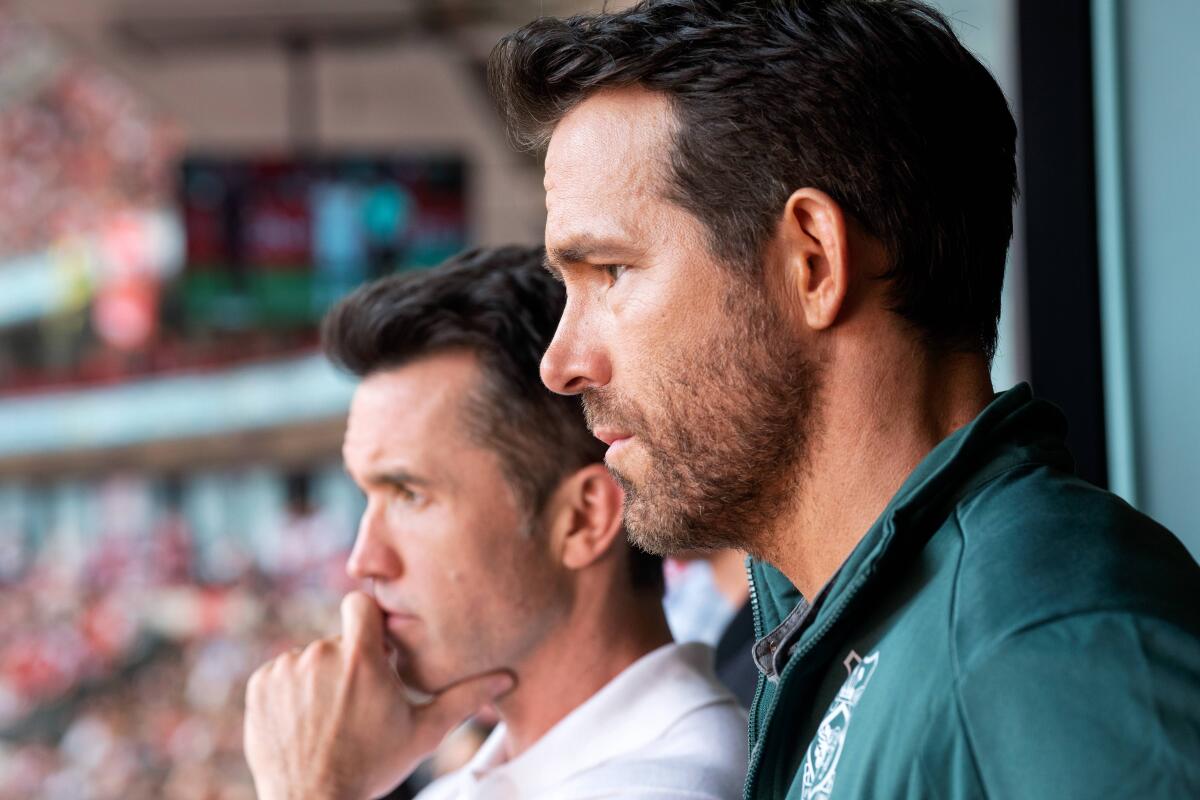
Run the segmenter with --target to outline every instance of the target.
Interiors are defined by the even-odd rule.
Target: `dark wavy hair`
[[[540,382],[539,363],[552,338],[565,305],[564,288],[543,268],[543,248],[509,246],[464,252],[431,270],[402,273],[370,282],[339,302],[323,319],[321,335],[324,352],[335,365],[361,378],[434,354],[465,349],[477,356],[484,379],[475,395],[465,398],[465,421],[474,439],[497,454],[531,521],[540,511],[563,478],[582,467],[603,461],[605,445],[588,432],[579,398],[553,394]],[[635,587],[662,589],[662,561],[631,546],[631,570]]]
[[[491,53],[488,79],[513,142],[526,149],[542,149],[561,118],[595,91],[637,85],[667,96],[676,121],[666,195],[706,225],[711,251],[738,275],[758,279],[764,246],[773,235],[789,194],[801,187],[815,187],[829,194],[888,250],[891,306],[934,348],[994,355],[1006,254],[1012,234],[1012,206],[1017,190],[1015,160],[1016,128],[1005,97],[990,73],[958,40],[943,14],[916,0],[644,0],[623,11],[537,19],[503,38]]]

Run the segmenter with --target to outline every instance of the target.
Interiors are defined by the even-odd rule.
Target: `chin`
[[[395,664],[397,675],[406,686],[424,693],[432,694],[449,683],[451,680],[442,680],[442,672],[436,663],[432,663],[427,654],[423,657],[420,650],[391,638],[390,643],[396,650]]]
[[[436,669],[430,669],[419,663],[415,665],[401,665],[397,672],[404,685],[422,693],[435,695],[456,681],[457,676],[447,675]]]
[[[402,658],[397,671],[400,678],[405,685],[422,693],[434,695],[471,676],[486,671],[486,668],[478,667],[469,662],[467,653],[452,653],[438,654],[438,657],[422,657],[409,650],[405,653],[411,657],[406,660]]]
[[[399,677],[404,685],[427,693],[429,690],[420,669],[412,666],[402,664],[397,669],[397,673]]]
[[[628,539],[639,548],[653,555],[668,557],[687,551],[710,552],[728,548],[746,549],[746,543],[738,530],[727,529],[719,524],[709,524],[720,515],[689,514],[687,507],[664,500],[657,502],[627,490],[625,498],[624,521]]]
[[[658,508],[644,499],[638,497],[635,491],[626,490],[624,515],[624,523],[628,538],[633,544],[652,555],[669,556],[682,550],[694,548],[694,544],[681,535],[679,523],[675,516],[665,509]]]

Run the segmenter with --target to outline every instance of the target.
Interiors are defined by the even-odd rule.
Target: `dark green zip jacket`
[[[763,673],[750,717],[751,760],[746,798],[1200,798],[1200,568],[1172,534],[1116,497],[1076,478],[1064,441],[1063,415],[1023,385],[999,396],[972,423],[944,440],[921,462],[813,605],[806,603],[782,574],[765,563],[750,562],[756,633],[755,657]]]

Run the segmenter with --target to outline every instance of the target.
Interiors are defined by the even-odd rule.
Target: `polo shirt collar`
[[[474,782],[499,781],[511,785],[516,796],[536,796],[564,783],[568,778],[622,755],[634,752],[663,736],[681,717],[704,706],[727,701],[729,696],[712,676],[712,649],[700,643],[671,644],[655,649],[628,667],[581,705],[573,710],[523,753],[511,761],[504,762],[505,724],[500,724],[465,768]]]

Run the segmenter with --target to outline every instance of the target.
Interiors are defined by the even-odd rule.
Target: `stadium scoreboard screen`
[[[226,330],[311,328],[335,300],[364,281],[400,270],[428,268],[457,252],[468,244],[466,166],[458,157],[405,158],[390,156],[353,155],[302,159],[190,157],[182,163],[181,203],[186,239],[186,259],[179,296],[187,326]]]

